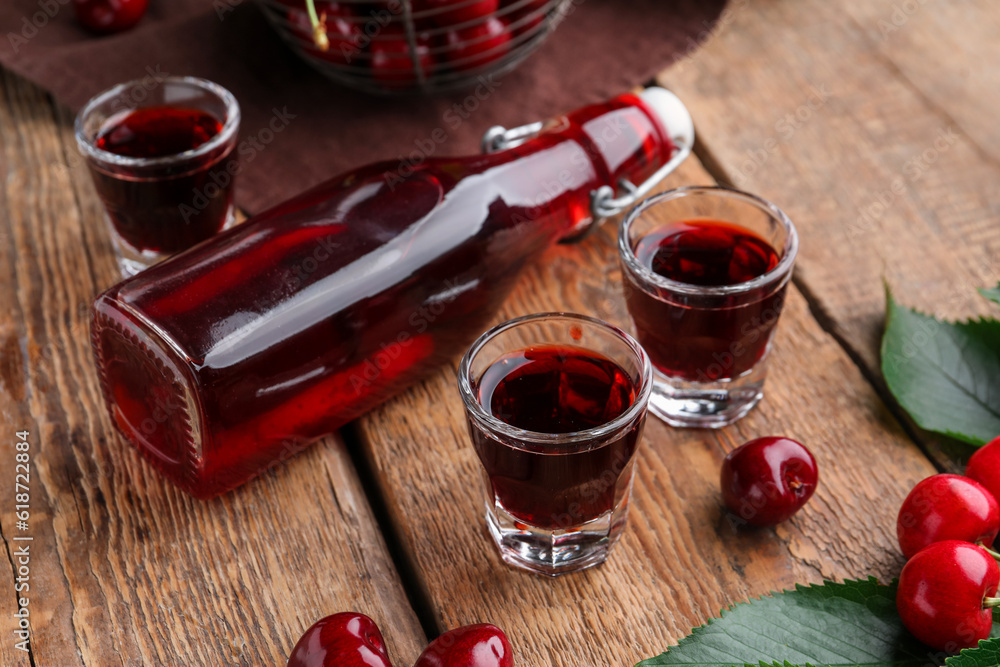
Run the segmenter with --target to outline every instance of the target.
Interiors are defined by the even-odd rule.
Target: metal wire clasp
[[[496,152],[517,146],[540,133],[544,126],[544,122],[538,121],[508,130],[502,126],[494,126],[488,129],[481,139],[481,151],[486,154]]]
[[[651,176],[646,180],[637,186],[627,179],[621,179],[618,184],[621,194],[616,196],[615,190],[609,186],[605,185],[591,192],[591,210],[596,220],[618,215],[634,205],[652,191],[656,185],[676,169],[691,154],[692,146],[675,138],[675,150],[670,159]]]

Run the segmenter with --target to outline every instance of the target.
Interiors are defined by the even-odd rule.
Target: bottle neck
[[[551,120],[538,136],[495,157],[494,167],[505,165],[493,171],[494,176],[519,191],[518,200],[532,202],[522,215],[539,223],[544,222],[558,240],[568,240],[578,236],[592,224],[591,193],[603,186],[609,186],[618,191],[620,182],[626,179],[637,186],[652,176],[674,153],[675,147],[658,118],[637,95],[625,94],[602,103],[588,106]]]
[[[628,180],[637,186],[649,178],[670,159],[676,149],[660,119],[636,94],[624,94],[603,103],[587,106],[570,113],[565,117],[568,125],[567,132],[583,146],[595,167],[607,180],[607,184],[615,188],[621,180]]]

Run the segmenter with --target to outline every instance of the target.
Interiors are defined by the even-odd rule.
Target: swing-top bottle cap
[[[693,147],[695,136],[693,122],[691,115],[681,100],[673,93],[661,87],[652,86],[642,91],[639,96],[649,109],[657,115],[666,129],[673,142],[689,147]]]

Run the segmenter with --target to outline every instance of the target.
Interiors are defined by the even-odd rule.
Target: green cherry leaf
[[[887,320],[881,348],[881,366],[887,385],[898,402],[921,428],[943,434],[979,446],[1000,434],[1000,322],[993,319],[980,319],[956,323],[945,322],[897,304],[887,288]]]
[[[972,649],[965,649],[959,655],[948,658],[945,663],[945,667],[995,667],[1000,664],[1000,639],[985,640],[980,642],[978,648]]]
[[[992,301],[1000,305],[1000,283],[996,287],[990,288],[980,288],[979,291],[983,296]]]
[[[866,667],[926,667],[930,664],[941,664],[946,656],[936,654],[910,635],[897,615],[895,602],[896,586],[880,586],[874,578],[863,581],[827,582],[822,585],[796,586],[795,591],[788,591],[734,605],[659,656],[639,663],[636,667],[685,666],[694,667],[844,667],[860,665]]]

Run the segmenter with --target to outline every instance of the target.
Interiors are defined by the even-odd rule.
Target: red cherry
[[[498,10],[499,0],[418,0],[415,4],[415,11],[443,10],[434,13],[430,16],[440,27],[449,27],[474,21],[480,21],[491,16]]]
[[[978,482],[991,492],[995,499],[1000,503],[1000,436],[982,447],[970,458],[966,470],[966,476]]]
[[[517,5],[519,11],[528,12],[538,10],[548,5],[552,0],[529,0],[526,2],[523,0],[502,0],[501,4],[505,7],[509,7]]]
[[[809,450],[796,441],[782,437],[763,437],[745,443],[728,454],[723,462],[721,472],[721,484],[723,499],[727,507],[746,522],[756,526],[771,526],[788,519],[806,503],[814,492],[818,482],[818,472],[816,462]]]
[[[513,650],[505,634],[498,627],[488,624],[480,624],[467,626],[446,632],[430,643],[417,660],[413,667],[513,667]]]
[[[349,7],[337,2],[317,2],[315,6],[320,22],[324,29],[329,43],[327,50],[320,49],[314,41],[314,30],[308,14],[304,9],[294,8],[287,11],[287,19],[293,33],[310,54],[327,61],[345,65],[350,64],[361,51],[359,46],[361,34],[358,23],[349,20],[355,16]]]
[[[531,30],[541,23],[546,15],[545,8],[548,7],[550,0],[532,0],[522,5],[523,0],[505,0],[504,5],[509,6],[519,5],[516,9],[510,12],[506,17],[508,22],[517,34],[522,34]]]
[[[386,31],[387,38],[373,40],[370,48],[371,56],[371,67],[375,79],[389,87],[398,87],[402,84],[409,84],[415,82],[417,78],[410,53],[409,43],[404,35],[395,31]],[[424,40],[418,38],[417,51],[421,69],[426,76],[434,63],[429,46]]]
[[[346,612],[328,616],[318,621],[305,632],[294,647],[287,663],[287,667],[392,667],[386,649],[386,645],[379,629],[372,619],[360,613]]]
[[[100,33],[113,33],[122,31],[132,27],[144,16],[148,6],[148,0],[73,0],[75,10],[78,21],[89,30]]]
[[[476,68],[501,58],[509,52],[511,35],[504,22],[496,18],[491,18],[485,22],[468,28],[449,31],[445,38],[448,49],[445,53],[449,61],[456,70],[467,70]]]
[[[996,560],[980,547],[963,541],[950,540],[932,544],[915,555],[904,567],[900,576],[897,594],[897,608],[904,625],[919,640],[935,649],[953,652],[977,646],[978,641],[989,637],[992,627],[991,607],[1000,603],[995,597],[1000,579],[1000,569]]]
[[[540,14],[529,18],[519,17],[512,17],[510,25],[516,35],[522,35],[526,33],[534,31],[544,20],[544,15]]]
[[[897,535],[902,552],[908,559],[931,543],[947,540],[959,540],[976,543],[992,544],[1000,529],[1000,507],[986,488],[969,478],[950,474],[939,474],[925,479],[918,483],[903,502],[897,521]]]

